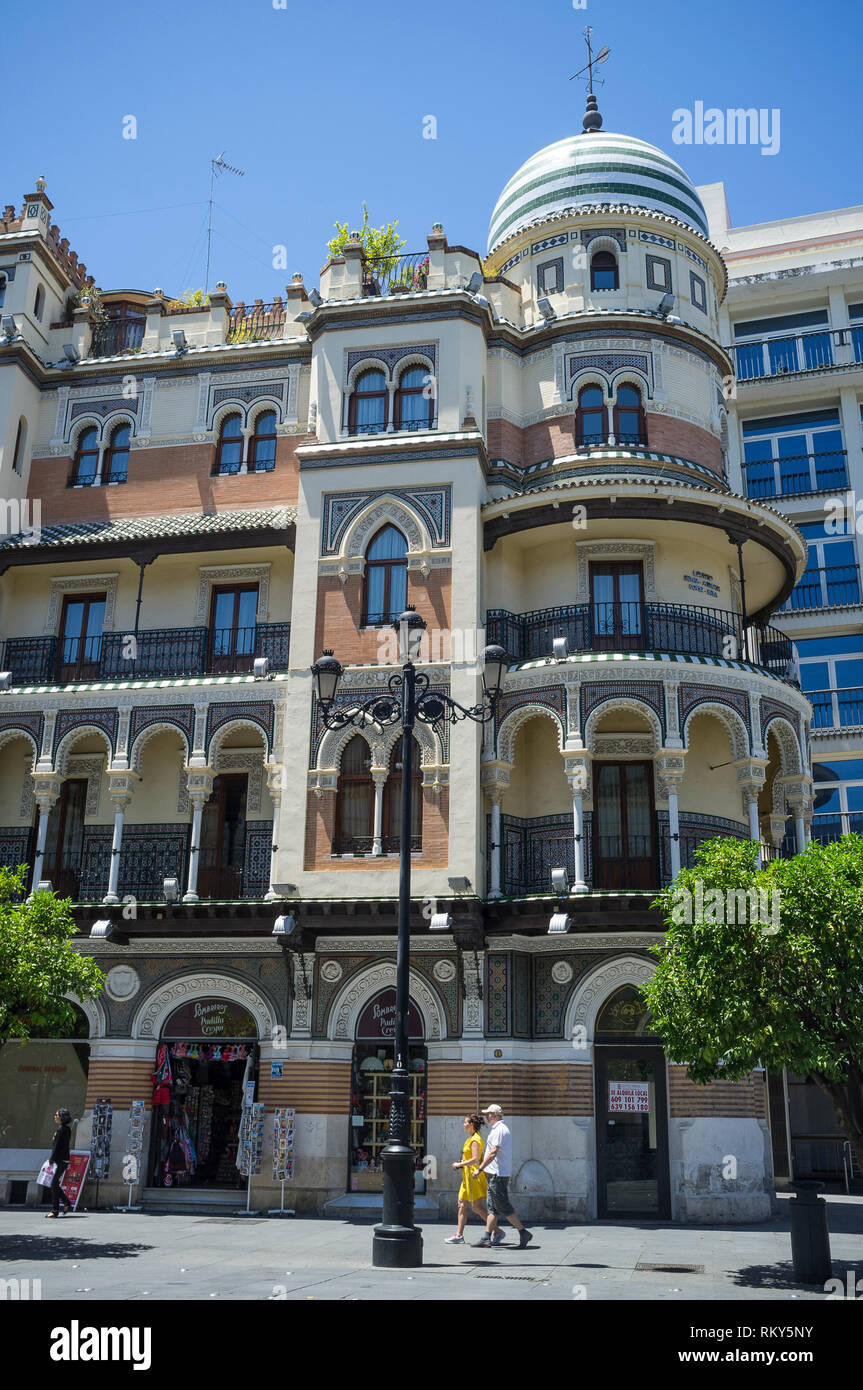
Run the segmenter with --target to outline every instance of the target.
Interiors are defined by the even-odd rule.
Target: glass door
[[[255,647],[258,591],[256,585],[217,589],[213,594],[211,621],[211,654],[210,669],[214,674],[247,672],[252,670]]]
[[[642,567],[640,562],[598,563],[590,565],[593,644],[596,650],[641,650],[645,645],[645,619],[643,602]]]
[[[106,602],[104,595],[90,597],[80,597],[67,596],[64,601],[63,615],[61,620],[57,680],[59,684],[97,679],[99,674],[103,628]]]
[[[597,1045],[595,1051],[598,1218],[639,1218],[670,1219],[670,1202],[665,1065],[662,1048]]]
[[[42,877],[50,881],[57,897],[79,898],[87,788],[87,779],[70,779],[63,783],[61,794],[49,813]]]
[[[650,889],[659,887],[654,838],[653,773],[651,763],[622,762],[595,764],[595,886],[599,889]]]

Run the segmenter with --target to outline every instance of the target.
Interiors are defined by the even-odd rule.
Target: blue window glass
[[[829,689],[829,667],[826,662],[803,662],[801,666],[801,688],[805,692]]]
[[[846,636],[794,639],[800,658],[845,655],[856,655],[863,652],[863,633]]]

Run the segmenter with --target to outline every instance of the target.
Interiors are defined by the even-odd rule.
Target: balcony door
[[[61,620],[57,678],[58,684],[99,679],[102,638],[106,604],[106,594],[82,596],[67,595],[64,600]]]
[[[216,674],[231,674],[252,671],[255,648],[258,589],[256,584],[215,588],[212,598],[210,640],[210,670]]]
[[[79,898],[87,787],[87,778],[65,780],[60,795],[49,813],[42,873],[42,877],[50,881],[57,897]]]
[[[642,650],[645,645],[645,619],[643,597],[642,566],[640,562],[629,561],[618,563],[595,563],[590,565],[593,646],[595,650]]]
[[[226,900],[239,899],[242,895],[245,843],[247,788],[247,774],[219,775],[215,780],[212,795],[205,805],[202,818],[198,873],[198,890],[201,897]]]
[[[659,886],[654,830],[653,769],[651,762],[604,762],[595,764],[594,824],[595,828],[594,868],[594,885],[598,890],[653,889]]]

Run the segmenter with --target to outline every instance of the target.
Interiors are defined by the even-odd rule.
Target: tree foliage
[[[695,867],[684,870],[658,900],[667,922],[665,942],[652,950],[659,959],[655,975],[642,989],[670,1060],[688,1064],[689,1074],[697,1082],[740,1079],[758,1065],[812,1077],[830,1100],[863,1168],[863,838],[850,834],[830,844],[811,843],[803,854],[755,868],[757,846],[752,842],[720,838],[706,843],[697,851]],[[721,891],[727,911],[682,911],[682,889],[691,894],[694,910],[701,899],[709,905],[711,889]],[[759,913],[741,912],[741,890],[761,891]]]
[[[381,273],[388,271],[406,242],[397,232],[398,220],[383,224],[377,228],[370,226],[366,203],[363,202],[363,220],[358,232],[366,257],[375,262],[376,268]],[[351,238],[352,234],[347,223],[343,224],[335,223],[337,235],[327,243],[328,254],[331,259],[342,256],[346,245]]]
[[[68,992],[82,999],[94,999],[103,991],[104,975],[93,959],[76,953],[70,942],[78,934],[68,900],[57,899],[52,892],[40,891],[24,902],[26,867],[15,870],[0,866],[0,1045],[11,1038],[26,1039],[35,1031],[61,1036],[73,1034],[76,1014],[65,996]]]

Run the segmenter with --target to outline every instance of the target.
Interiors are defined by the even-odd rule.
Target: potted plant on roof
[[[337,235],[327,243],[328,258],[333,259],[341,257],[348,242],[356,237],[362,244],[365,257],[363,293],[367,296],[381,295],[381,282],[394,268],[400,248],[405,244],[397,232],[397,219],[376,229],[369,224],[367,206],[363,201],[363,223],[356,233],[349,231],[348,223],[340,224],[336,222]]]

